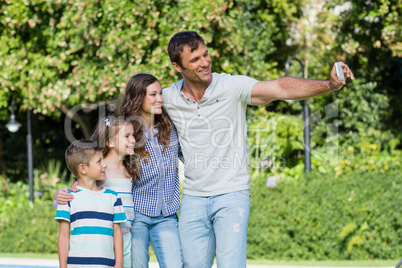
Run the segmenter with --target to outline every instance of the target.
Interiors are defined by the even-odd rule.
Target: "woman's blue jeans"
[[[149,261],[149,243],[151,243],[159,264],[160,268],[178,268],[182,267],[182,255],[178,230],[178,218],[176,214],[165,217],[161,216],[155,217],[151,217],[135,212],[135,217],[133,221],[131,230],[132,238],[132,268],[147,268]]]

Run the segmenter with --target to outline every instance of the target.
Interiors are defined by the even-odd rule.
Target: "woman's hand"
[[[77,184],[78,186],[78,182],[77,180],[74,184],[70,185],[69,189],[65,188],[60,189],[54,193],[54,198],[59,205],[64,205],[73,200],[74,196],[70,193],[67,191],[69,190],[73,192],[74,192],[78,191]]]

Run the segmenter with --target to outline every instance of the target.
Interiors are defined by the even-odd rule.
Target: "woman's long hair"
[[[91,137],[91,140],[96,141],[103,150],[103,157],[107,156],[111,149],[108,145],[109,141],[114,138],[125,124],[129,123],[133,124],[134,133],[134,137],[137,141],[136,135],[139,129],[142,131],[141,127],[134,125],[134,123],[126,120],[123,116],[110,115],[104,118],[100,118],[95,130]],[[123,160],[123,164],[126,169],[127,173],[131,178],[132,182],[136,180],[138,176],[141,172],[141,166],[140,162],[143,157],[148,157],[148,155],[143,152],[142,154],[136,153],[133,155],[128,155],[124,156]]]
[[[131,77],[126,86],[121,107],[121,114],[127,118],[131,118],[136,121],[141,117],[142,105],[146,96],[148,86],[156,82],[160,83],[157,78],[149,74],[144,74],[140,73]],[[159,141],[163,146],[163,152],[167,149],[170,143],[170,137],[171,133],[170,124],[170,120],[168,114],[162,106],[162,114],[154,114],[154,124],[158,131],[157,137]],[[145,146],[145,142],[144,145],[136,147],[135,151],[141,151]]]

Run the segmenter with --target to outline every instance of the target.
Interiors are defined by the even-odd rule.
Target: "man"
[[[270,81],[260,81],[244,76],[232,76],[228,74],[211,73],[211,59],[203,39],[195,32],[180,32],[173,36],[169,43],[168,52],[174,69],[183,75],[183,79],[163,90],[165,107],[178,131],[186,167],[182,201],[179,223],[179,230],[182,247],[184,266],[192,268],[211,267],[216,253],[218,267],[246,267],[247,232],[250,208],[250,182],[247,165],[246,142],[246,105],[263,105],[275,100],[297,100],[304,99],[340,89],[345,83],[337,78],[335,68],[331,70],[330,80],[326,81],[299,79],[287,77]],[[345,77],[355,78],[346,64],[341,63]]]

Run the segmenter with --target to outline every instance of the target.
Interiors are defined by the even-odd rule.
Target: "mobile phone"
[[[335,62],[336,73],[338,77],[338,79],[343,80],[341,81],[345,81],[345,79],[342,66],[337,62]]]

